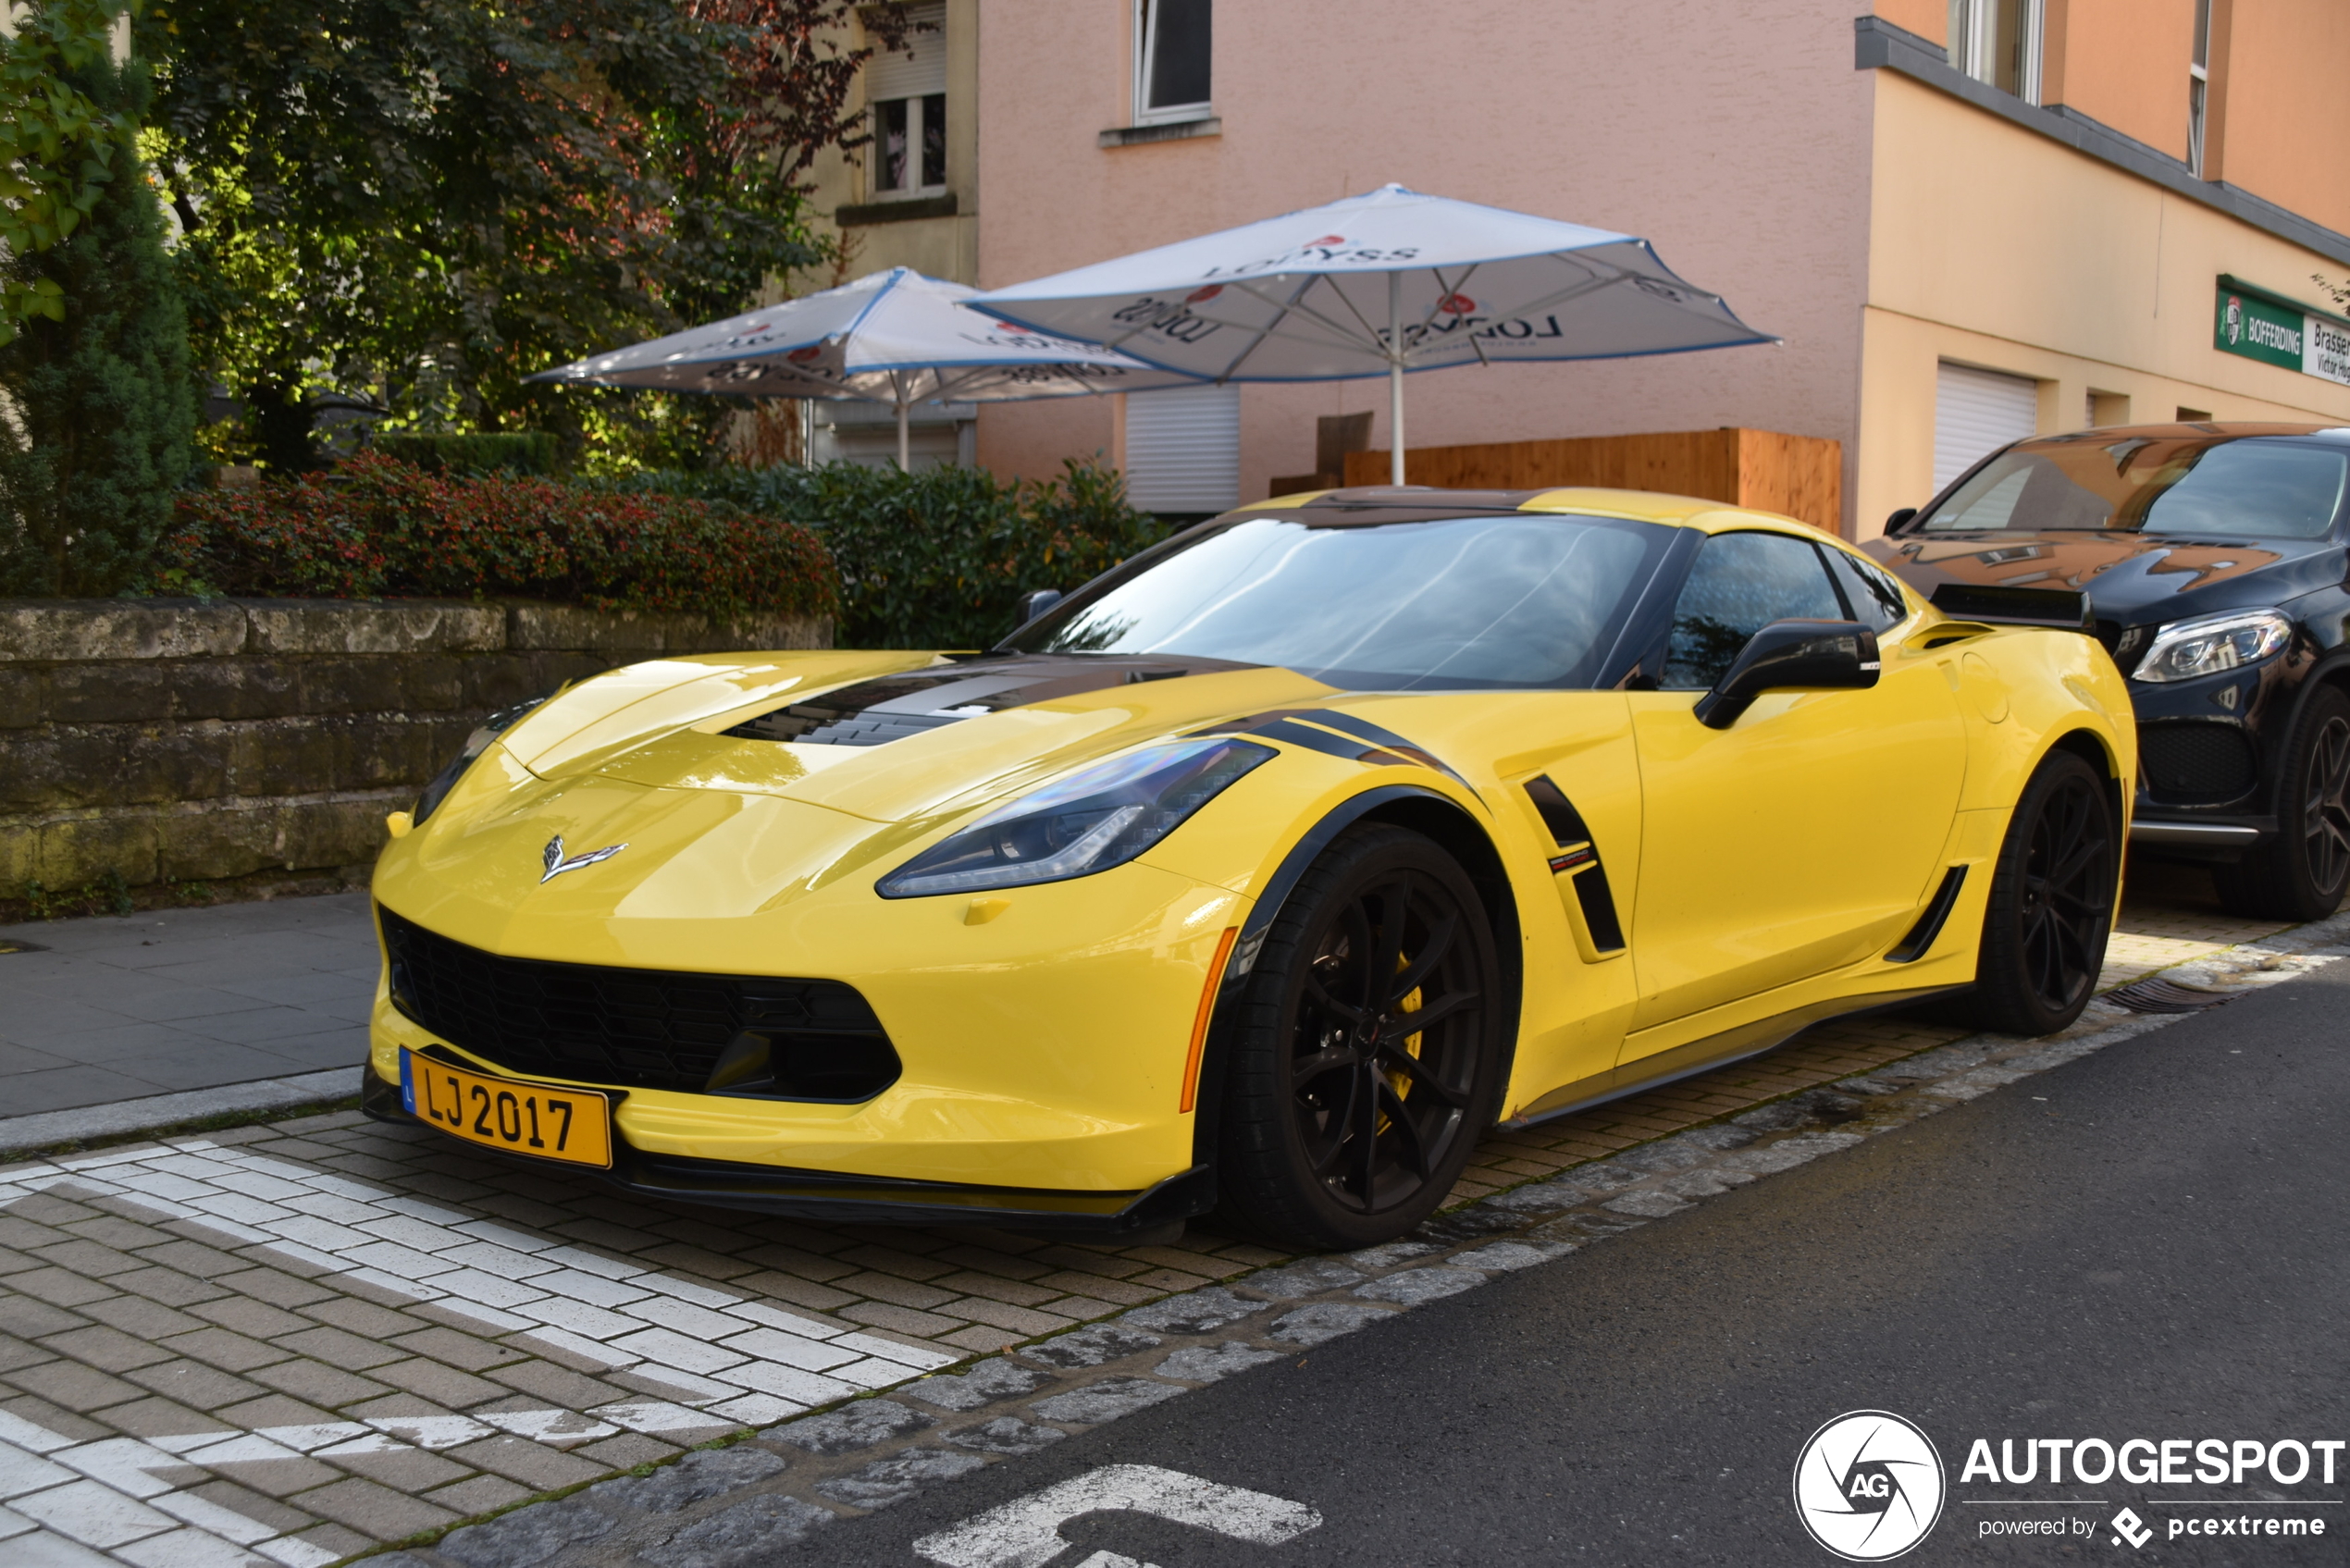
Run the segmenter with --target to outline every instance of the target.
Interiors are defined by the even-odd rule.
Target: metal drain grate
[[[2232,993],[2218,993],[2194,989],[2158,979],[2148,979],[2106,993],[2105,999],[2139,1013],[2187,1013],[2209,1007],[2232,999]]]

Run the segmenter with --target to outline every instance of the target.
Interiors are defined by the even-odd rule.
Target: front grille
[[[766,1098],[853,1102],[869,1099],[897,1080],[901,1065],[876,1017],[857,990],[837,982],[662,971],[512,958],[482,951],[427,930],[379,906],[394,1005],[418,1025],[464,1050],[513,1072],[619,1086]]]
[[[2217,802],[2234,798],[2252,787],[2257,765],[2247,739],[2232,726],[2205,722],[2173,722],[2143,725],[2139,732],[2142,765],[2151,793],[2158,797],[2183,801]]]

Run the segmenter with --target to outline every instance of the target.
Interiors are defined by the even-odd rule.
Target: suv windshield
[[[1343,689],[1588,686],[1676,530],[1618,519],[1510,513],[1427,521],[1322,523],[1271,516],[1244,518],[1128,564],[1017,633],[1004,647],[1026,652],[1182,655],[1288,668]]]
[[[2350,475],[2350,451],[2331,443],[2281,438],[2169,438],[2090,436],[2022,446],[2001,454],[1969,478],[1923,522],[1921,531],[2121,531],[2229,537],[2315,537],[2324,535],[2335,521]]]

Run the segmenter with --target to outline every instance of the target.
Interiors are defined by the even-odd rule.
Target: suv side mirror
[[[1888,515],[1883,532],[1887,535],[1897,534],[1910,522],[1918,515],[1919,509],[1915,507],[1905,507],[1897,510]]]
[[[1058,605],[1066,597],[1062,591],[1055,588],[1045,588],[1030,591],[1017,600],[1015,631]]]
[[[1864,689],[1877,684],[1882,666],[1874,631],[1855,621],[1782,620],[1767,624],[1754,634],[1716,685],[1700,698],[1692,712],[1702,725],[1726,730],[1761,696],[1770,691],[1795,689]]]

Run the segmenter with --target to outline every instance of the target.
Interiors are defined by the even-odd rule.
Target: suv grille
[[[2143,768],[2152,794],[2161,798],[2211,802],[2234,798],[2251,787],[2256,772],[2254,758],[2244,735],[2231,725],[2205,722],[2173,722],[2142,725],[2139,734]]]
[[[897,1079],[901,1066],[875,1015],[856,990],[839,982],[672,972],[519,959],[491,954],[442,936],[377,906],[390,964],[391,1000],[405,1016],[450,1043],[513,1072],[622,1086],[778,1099],[856,1102],[870,1099]]]

